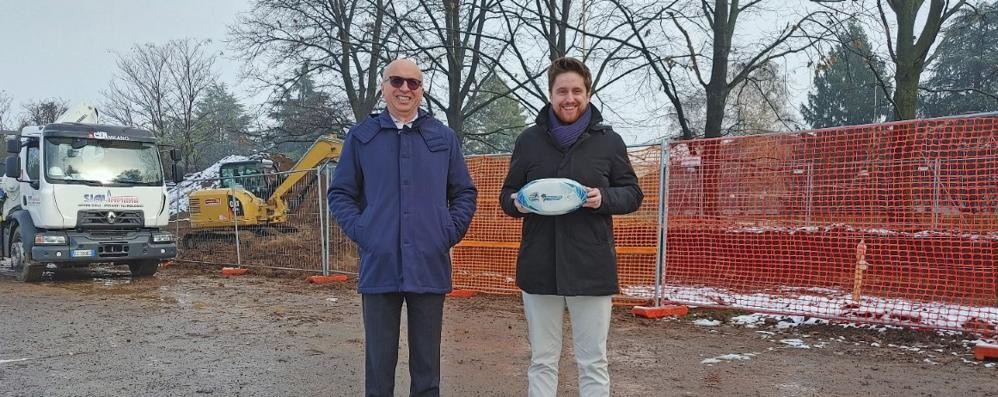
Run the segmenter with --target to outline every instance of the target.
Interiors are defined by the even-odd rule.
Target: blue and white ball
[[[587,196],[584,186],[574,180],[565,178],[546,178],[534,180],[528,183],[519,190],[516,197],[517,202],[528,211],[541,215],[563,215],[577,210],[585,203]]]

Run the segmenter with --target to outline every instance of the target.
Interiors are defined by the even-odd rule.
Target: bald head
[[[423,75],[418,65],[412,60],[408,58],[398,58],[387,65],[383,72],[383,76],[387,80],[389,76],[396,75],[404,75],[416,78],[416,79],[421,80]]]
[[[423,96],[423,88],[422,83],[423,75],[417,64],[408,58],[401,58],[393,61],[386,67],[383,74],[382,95],[391,114],[397,119],[407,122],[414,120],[418,112],[418,108]]]

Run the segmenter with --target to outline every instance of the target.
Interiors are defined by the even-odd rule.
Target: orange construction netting
[[[467,158],[468,167],[478,189],[478,208],[466,237],[452,250],[454,288],[471,289],[489,293],[508,294],[520,292],[515,283],[515,263],[519,245],[522,221],[504,214],[499,206],[499,192],[507,171],[510,159],[508,155],[471,156]],[[662,152],[658,145],[630,149],[630,158],[644,193],[644,200],[639,210],[631,214],[614,217],[614,234],[618,255],[618,270],[620,285],[625,286],[645,286],[655,284],[659,177]]]
[[[622,293],[627,296],[653,298],[656,290],[663,300],[694,305],[949,329],[995,330],[998,315],[998,116],[918,120],[800,132],[673,142],[668,145],[666,236],[662,281],[656,282],[660,147],[632,149],[631,158],[646,196],[639,212],[614,218]],[[453,251],[455,287],[494,293],[515,293],[515,262],[521,223],[503,214],[498,206],[498,192],[508,166],[509,156],[469,156],[468,164],[479,189],[479,207],[468,235]]]
[[[954,329],[993,328],[998,321],[995,254],[998,246],[998,117],[921,120],[791,133],[681,142],[670,144],[667,243],[663,294],[670,300],[699,305],[732,307],[771,312]]]

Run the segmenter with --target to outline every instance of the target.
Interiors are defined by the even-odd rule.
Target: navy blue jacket
[[[342,230],[358,245],[360,253],[359,292],[365,294],[402,292],[444,294],[452,290],[450,249],[465,235],[476,209],[477,191],[469,174],[458,139],[453,131],[421,109],[411,128],[399,130],[387,110],[362,122],[349,131],[327,195],[329,208]]]

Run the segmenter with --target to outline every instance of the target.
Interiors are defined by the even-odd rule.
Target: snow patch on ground
[[[764,322],[764,316],[766,315],[756,313],[756,314],[745,315],[735,316],[730,319],[733,324],[745,326],[747,328],[755,328]]]
[[[724,361],[746,361],[750,360],[754,356],[759,354],[757,353],[746,353],[738,354],[732,353],[702,360],[700,364],[716,364],[720,363]]]
[[[698,319],[693,322],[694,325],[705,327],[712,327],[720,325],[722,323],[718,320],[710,319]]]
[[[851,225],[840,223],[835,223],[822,226],[812,226],[790,227],[767,225],[762,226],[753,224],[749,224],[734,226],[727,229],[728,232],[737,233],[751,233],[755,234],[768,233],[784,233],[792,235],[798,233],[810,233],[836,231],[840,231],[853,232],[883,236],[901,236],[919,238],[927,238],[950,237],[964,238],[973,240],[984,239],[998,240],[998,232],[987,234],[953,233],[929,230],[914,232],[910,232],[898,231],[880,228],[858,228]]]
[[[793,348],[809,349],[812,347],[801,339],[781,339],[779,342]]]
[[[961,329],[970,319],[998,325],[998,307],[983,307],[916,301],[894,298],[863,297],[859,302],[853,302],[850,292],[824,288],[803,288],[793,287],[779,288],[763,292],[740,292],[714,287],[675,285],[664,285],[662,289],[662,299],[669,302],[694,306],[721,306],[744,310],[780,313],[798,313],[803,315],[776,316],[785,328],[805,324],[822,324],[827,322],[816,317],[844,320],[854,318],[861,323],[897,323],[936,328]],[[628,296],[654,299],[655,286],[632,286],[621,291]],[[748,327],[753,327],[759,324],[762,315],[736,316],[732,320]]]

